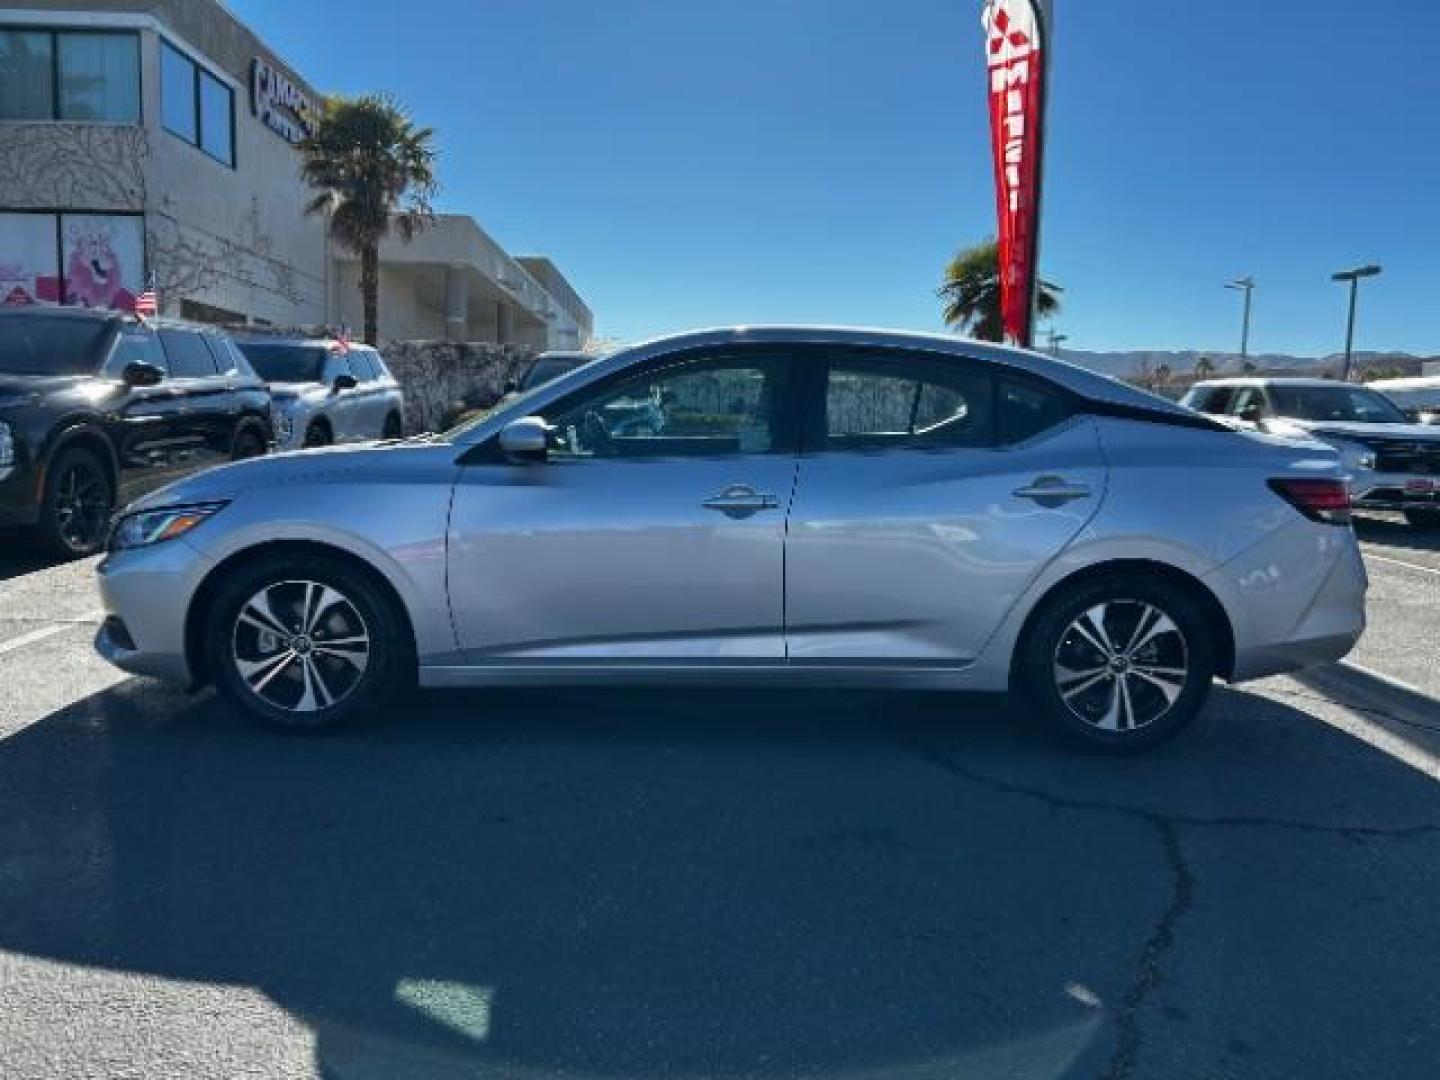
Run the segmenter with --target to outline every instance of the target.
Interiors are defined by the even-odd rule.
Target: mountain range
[[[1152,372],[1164,364],[1176,377],[1192,376],[1197,362],[1203,357],[1209,359],[1216,375],[1236,375],[1244,371],[1240,354],[1199,350],[1104,352],[1062,349],[1058,354],[1062,360],[1109,375],[1125,378]],[[1284,354],[1250,354],[1249,361],[1257,371],[1270,374],[1303,375],[1337,374],[1343,364],[1343,354],[1336,353],[1321,357],[1303,357]],[[1353,363],[1360,370],[1383,368],[1390,374],[1420,375],[1426,364],[1440,364],[1440,356],[1417,356],[1409,353],[1368,351],[1353,353]]]

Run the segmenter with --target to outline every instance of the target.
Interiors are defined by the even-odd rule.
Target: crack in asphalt
[[[1387,709],[1359,704],[1329,696],[1320,691],[1267,687],[1266,692],[1277,696],[1330,705],[1356,713],[1385,720],[1417,730],[1440,734],[1440,725],[1431,725],[1395,714]]]
[[[1134,1072],[1145,1039],[1139,1015],[1164,978],[1164,962],[1177,944],[1180,922],[1193,905],[1196,879],[1183,850],[1181,828],[1274,828],[1312,834],[1324,834],[1351,840],[1404,840],[1440,836],[1440,825],[1421,825],[1391,828],[1367,826],[1331,826],[1259,815],[1216,817],[1170,814],[1113,801],[1069,797],[980,773],[956,761],[941,748],[911,736],[890,725],[883,725],[894,740],[910,748],[923,760],[962,781],[1002,793],[1041,801],[1052,813],[1071,811],[1111,813],[1140,822],[1154,830],[1161,844],[1170,878],[1169,899],[1142,947],[1131,984],[1113,1014],[1118,1040],[1109,1062],[1098,1075],[1101,1080],[1124,1080]]]

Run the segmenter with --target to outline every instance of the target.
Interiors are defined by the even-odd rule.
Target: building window
[[[140,116],[139,38],[134,32],[26,30],[0,29],[0,120],[54,120],[138,123]]]
[[[224,164],[234,166],[234,93],[227,85],[168,43],[161,42],[161,75],[162,123],[167,130]]]
[[[132,310],[138,293],[143,290],[144,256],[144,219],[138,214],[108,214],[0,213],[0,302],[36,300],[67,303],[96,308]]]

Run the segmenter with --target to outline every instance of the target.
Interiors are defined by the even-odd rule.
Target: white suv
[[[404,428],[404,408],[402,390],[375,348],[323,339],[268,339],[237,342],[252,366],[270,386],[273,398],[273,420],[277,449],[288,450],[386,438],[400,438]]]

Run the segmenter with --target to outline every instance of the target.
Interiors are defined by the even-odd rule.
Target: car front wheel
[[[115,500],[113,486],[108,472],[96,454],[85,448],[76,447],[61,452],[52,462],[46,474],[38,531],[40,540],[50,552],[64,558],[78,558],[94,554],[102,548]]]
[[[1190,592],[1164,579],[1126,573],[1109,575],[1077,584],[1046,603],[1027,636],[1018,668],[1022,693],[1058,731],[1074,742],[1112,752],[1131,752],[1155,746],[1178,733],[1195,717],[1206,699],[1216,670],[1215,646],[1206,615]]]
[[[394,697],[412,670],[404,623],[391,597],[366,574],[342,563],[304,555],[268,557],[227,577],[210,609],[206,635],[209,669],[221,694],[258,722],[284,731],[310,731],[335,727],[377,711]]]

